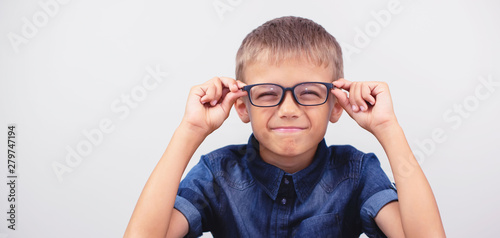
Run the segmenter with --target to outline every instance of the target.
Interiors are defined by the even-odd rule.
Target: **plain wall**
[[[6,218],[0,221],[0,237],[118,237],[122,236],[144,184],[166,147],[183,114],[188,91],[193,85],[200,84],[215,76],[234,76],[236,51],[246,34],[266,21],[281,16],[292,15],[310,18],[325,27],[341,44],[344,51],[345,78],[352,81],[385,81],[389,83],[398,119],[434,191],[448,237],[492,237],[497,235],[496,226],[500,209],[498,204],[500,185],[498,149],[500,145],[500,58],[499,1],[475,1],[386,0],[368,1],[248,1],[240,0],[176,1],[70,1],[41,0],[37,1],[0,1],[0,132],[1,176],[7,181],[7,124],[17,124],[17,142],[16,231],[8,230]],[[327,144],[351,144],[363,151],[377,153],[385,171],[392,177],[387,159],[379,143],[344,113],[340,121],[330,125],[326,136]],[[241,123],[234,110],[221,128],[207,138],[197,151],[189,165],[188,169],[198,162],[200,156],[224,145],[246,143],[251,131],[250,125]],[[8,186],[4,182],[0,191],[0,211],[7,217]]]

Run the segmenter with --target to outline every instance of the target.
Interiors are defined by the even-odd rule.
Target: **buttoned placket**
[[[292,177],[289,175],[285,175],[282,179],[278,193],[276,201],[278,209],[277,220],[277,229],[278,229],[276,233],[277,237],[289,237],[290,235],[288,233],[289,229],[288,224],[293,207],[295,199],[295,191]]]

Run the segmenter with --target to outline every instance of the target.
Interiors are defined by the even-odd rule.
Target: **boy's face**
[[[336,122],[342,113],[342,109],[330,91],[327,103],[317,106],[300,106],[294,99],[291,91],[286,91],[282,103],[274,107],[257,107],[250,104],[248,97],[238,99],[234,106],[243,122],[251,122],[254,135],[260,144],[260,153],[263,158],[294,157],[313,157],[318,144],[323,138],[326,132],[329,121]],[[317,66],[304,60],[290,60],[277,65],[272,65],[265,62],[256,62],[246,67],[245,74],[246,84],[272,83],[287,87],[291,87],[303,82],[320,82],[331,83],[333,78],[332,66],[326,68]]]

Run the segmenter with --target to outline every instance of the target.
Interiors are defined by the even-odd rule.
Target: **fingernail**
[[[217,104],[217,100],[213,100],[210,104],[213,106],[215,106]]]
[[[365,107],[364,106],[360,106],[360,110],[363,111],[365,111]]]
[[[357,106],[356,105],[352,105],[352,109],[353,111],[357,111]]]

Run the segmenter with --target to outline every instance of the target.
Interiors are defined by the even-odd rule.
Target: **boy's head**
[[[312,158],[319,142],[323,139],[329,121],[336,122],[342,113],[342,109],[336,101],[326,85],[343,76],[341,49],[335,39],[324,28],[310,20],[296,17],[283,17],[267,22],[250,33],[244,40],[237,54],[237,61],[236,78],[246,83],[248,92],[253,92],[247,97],[238,99],[235,104],[235,108],[243,122],[251,122],[254,135],[260,143],[259,151],[262,158],[268,162],[289,172],[304,168]],[[322,100],[317,103],[310,103],[311,99],[321,94]],[[289,88],[295,87],[293,91],[282,91],[280,87]],[[265,103],[268,107],[259,107],[259,102]],[[263,88],[254,84],[265,84]],[[314,106],[307,106],[303,104],[309,104]],[[251,104],[249,98],[253,98]],[[281,98],[280,102],[275,100]]]
[[[274,19],[267,22],[257,28],[247,35],[243,41],[237,53],[236,60],[236,79],[246,82],[245,71],[247,66],[258,61],[276,65],[288,60],[295,60],[299,59],[306,60],[314,65],[326,67],[331,66],[334,71],[334,76],[333,81],[343,77],[343,64],[341,48],[334,37],[330,34],[320,25],[308,19],[297,17],[289,16]]]

